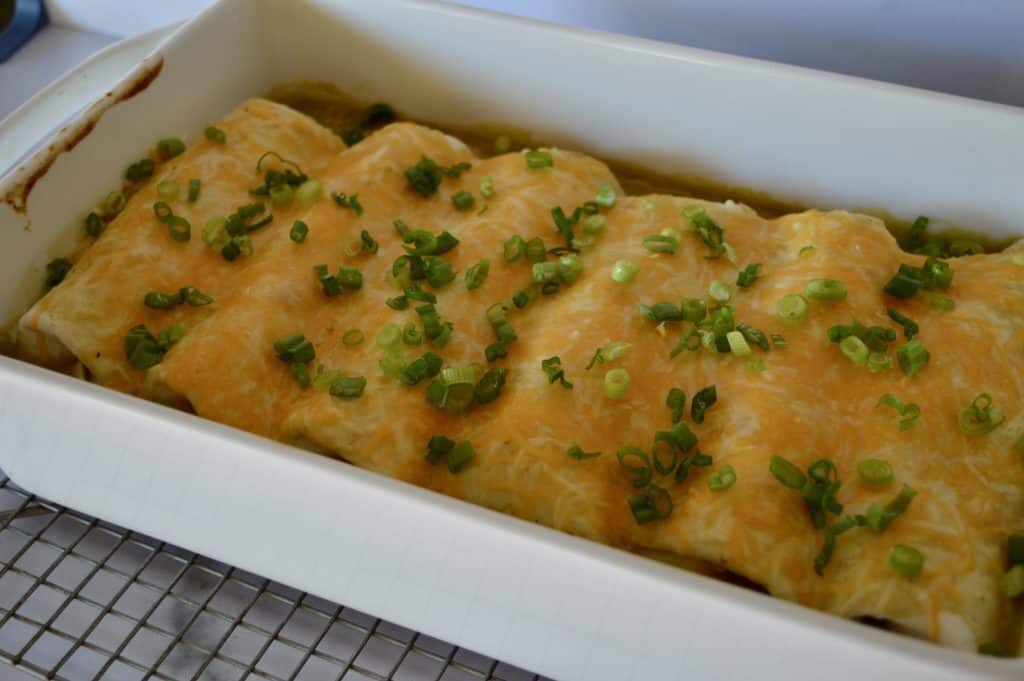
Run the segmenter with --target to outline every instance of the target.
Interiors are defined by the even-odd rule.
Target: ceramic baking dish
[[[539,140],[664,171],[767,192],[776,198],[809,206],[875,209],[906,219],[920,213],[1003,237],[1021,234],[1020,160],[1024,157],[1024,113],[1017,109],[597,32],[563,28],[443,4],[376,0],[223,0],[175,32],[109,94],[77,116],[0,184],[0,323],[11,322],[38,295],[46,261],[72,247],[83,212],[118,179],[125,163],[162,136],[194,137],[212,120],[276,83],[297,79],[330,80],[361,99],[389,101],[412,118],[454,125],[504,124],[532,131]],[[983,658],[863,626],[501,515],[317,456],[0,356],[0,465],[20,485],[54,500],[563,681],[645,679],[874,679],[1020,679],[1024,661]]]

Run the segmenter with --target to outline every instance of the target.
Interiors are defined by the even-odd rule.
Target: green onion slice
[[[628,391],[631,380],[628,371],[623,368],[614,368],[606,372],[604,379],[604,395],[610,399],[620,399],[625,396]]]
[[[930,358],[930,353],[920,341],[915,339],[907,342],[897,350],[897,360],[900,367],[906,375],[913,376],[926,366]]]
[[[753,285],[760,276],[761,263],[755,263],[747,266],[741,271],[739,273],[737,279],[737,286],[744,288],[747,288]]]
[[[537,150],[533,150],[523,153],[527,167],[531,169],[538,169],[554,167],[554,159],[549,151]]]
[[[778,481],[787,487],[799,490],[803,488],[807,480],[805,474],[797,466],[781,456],[773,455],[770,461],[769,470]]]
[[[635,280],[636,276],[639,272],[640,268],[637,264],[629,260],[623,259],[619,259],[613,266],[611,273],[612,280],[621,284],[630,283]]]
[[[364,333],[359,329],[350,329],[343,334],[342,339],[342,343],[347,346],[356,346],[362,344],[365,339]]]
[[[705,412],[717,401],[717,393],[715,384],[704,388],[697,392],[694,396],[691,403],[691,417],[694,422],[699,424],[704,422]]]
[[[871,485],[885,485],[892,481],[893,475],[893,470],[890,464],[880,459],[864,459],[858,463],[857,469],[858,473],[862,480]]]
[[[975,397],[970,406],[961,411],[959,418],[959,426],[964,433],[972,435],[989,434],[1005,421],[1005,414],[1002,409],[993,405],[992,396],[988,393],[982,393]]]
[[[568,389],[573,389],[573,384],[566,379],[559,356],[553,356],[541,361],[541,367],[547,377],[550,384],[559,381],[562,387]]]
[[[802,295],[796,294],[790,294],[782,297],[778,302],[777,307],[778,316],[784,321],[789,322],[795,322],[801,320],[806,317],[808,310],[808,305],[807,301]]]
[[[734,485],[737,480],[737,476],[734,469],[731,465],[726,465],[710,475],[707,482],[709,489],[716,492],[724,491]]]
[[[925,558],[923,554],[915,548],[902,544],[897,544],[892,547],[889,558],[889,567],[895,572],[904,578],[911,579],[915,578],[922,573]]]
[[[686,395],[682,389],[674,387],[669,390],[666,400],[666,405],[671,411],[672,424],[680,423],[685,409]]]
[[[804,295],[808,298],[815,300],[830,301],[844,300],[847,296],[847,290],[845,284],[839,280],[831,279],[813,279],[805,285]]]

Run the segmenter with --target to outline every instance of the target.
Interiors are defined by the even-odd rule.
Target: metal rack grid
[[[229,681],[264,679],[278,681],[545,681],[536,675],[154,539],[42,500],[17,487],[0,471],[0,659],[38,676],[73,681],[86,679],[135,680],[149,679]]]

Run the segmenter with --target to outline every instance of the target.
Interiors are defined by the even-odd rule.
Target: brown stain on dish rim
[[[33,188],[46,174],[61,155],[72,150],[91,133],[104,114],[117,104],[130,99],[147,89],[161,73],[164,61],[162,55],[157,55],[140,63],[140,70],[92,104],[80,120],[67,126],[61,128],[44,151],[33,154],[26,163],[13,172],[13,176],[28,173],[27,177],[15,182],[3,197],[2,201],[8,204],[16,213],[25,214],[27,210],[27,202]]]

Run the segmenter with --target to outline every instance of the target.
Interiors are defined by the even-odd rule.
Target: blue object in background
[[[9,17],[9,24],[0,27],[0,63],[4,62],[26,43],[47,23],[47,17],[42,0],[0,0],[2,7],[0,18]]]

